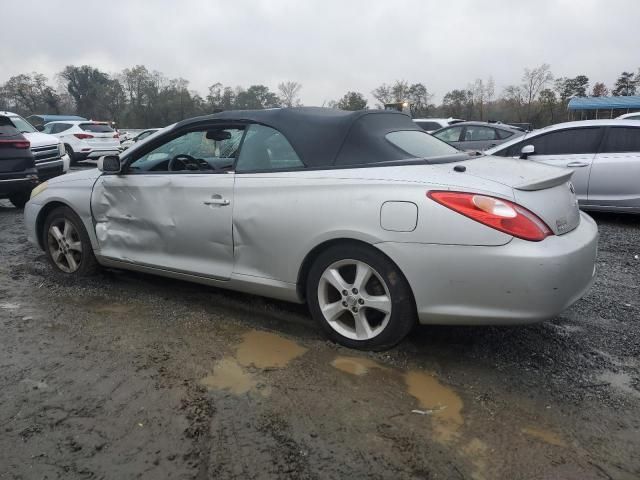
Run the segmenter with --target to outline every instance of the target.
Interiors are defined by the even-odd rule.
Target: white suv
[[[71,164],[87,159],[98,160],[100,156],[109,155],[116,155],[120,153],[120,147],[119,134],[110,127],[107,123],[91,121],[54,121],[46,124],[43,131],[59,138],[64,144],[67,153],[71,160]]]
[[[465,121],[466,120],[451,118],[453,117],[445,118],[432,118],[414,118],[413,121],[424,130],[428,133],[432,133],[437,130],[444,127]]]
[[[24,136],[30,143],[30,148],[33,155],[38,174],[39,181],[44,181],[67,172],[70,165],[70,158],[66,155],[63,143],[57,137],[44,133],[40,132],[22,117],[12,112],[0,111],[0,115],[8,117],[14,125]]]

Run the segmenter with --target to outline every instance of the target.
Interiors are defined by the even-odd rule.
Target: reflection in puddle
[[[331,363],[332,366],[344,372],[354,375],[361,376],[367,373],[372,369],[389,370],[387,368],[370,359],[366,358],[355,357],[337,356]]]
[[[562,447],[566,447],[567,445],[565,441],[557,434],[553,432],[546,430],[533,427],[528,427],[520,430],[527,435],[534,437],[542,441],[551,445]]]
[[[215,365],[213,373],[205,377],[201,382],[206,387],[211,389],[228,390],[235,394],[242,394],[247,392],[256,386],[256,382],[249,373],[245,372],[235,359],[227,358],[222,360]]]
[[[292,341],[274,334],[266,332],[253,330],[243,335],[243,341],[237,348],[236,356],[240,364],[244,366],[254,366],[261,369],[270,368],[280,368],[284,367],[293,359],[305,353],[307,349],[304,348]]]
[[[435,376],[419,371],[413,370],[406,373],[404,377],[408,393],[417,399],[421,407],[432,413],[434,431],[439,441],[444,442],[450,441],[455,435],[457,431],[464,423],[461,413],[463,403],[460,397],[451,388],[441,384]]]
[[[258,331],[251,331],[244,334],[242,342],[237,346],[235,358],[227,357],[216,363],[213,373],[202,379],[201,383],[210,389],[227,390],[239,395],[256,389],[258,385],[255,375],[246,371],[244,367],[255,367],[261,369],[270,369],[283,368],[293,359],[305,353],[306,349],[292,341],[271,333]],[[269,388],[264,388],[261,393],[265,395],[269,393]]]

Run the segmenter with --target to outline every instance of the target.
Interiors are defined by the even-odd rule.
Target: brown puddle
[[[432,414],[434,429],[438,440],[442,442],[448,442],[455,436],[458,430],[464,423],[461,413],[463,403],[459,395],[454,392],[451,388],[441,384],[435,376],[417,370],[413,370],[406,373],[404,377],[408,393],[418,400],[421,408]]]
[[[261,369],[268,369],[283,368],[292,360],[304,354],[307,350],[292,341],[271,333],[259,331],[249,331],[243,335],[242,342],[237,346],[235,357],[227,357],[216,363],[213,373],[202,379],[201,383],[209,389],[226,390],[239,395],[256,389],[258,385],[255,374],[246,371],[245,367],[252,366]],[[261,393],[266,396],[269,392],[269,388],[264,388]]]
[[[256,386],[256,382],[249,373],[246,373],[240,365],[234,359],[226,358],[216,364],[213,373],[202,379],[201,383],[209,389],[228,390],[235,394],[242,394],[247,392]]]
[[[548,444],[561,447],[567,447],[566,442],[557,434],[553,432],[546,430],[533,427],[522,428],[521,432],[527,435],[534,437]]]
[[[237,347],[236,354],[236,358],[241,365],[247,367],[252,365],[260,369],[273,368],[283,368],[293,359],[300,356],[308,350],[300,346],[292,341],[272,333],[254,330],[244,334],[242,343]]]
[[[337,356],[331,363],[332,366],[344,372],[354,375],[361,376],[367,374],[371,369],[388,370],[389,369],[368,358]]]

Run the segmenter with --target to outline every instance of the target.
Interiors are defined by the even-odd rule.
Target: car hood
[[[56,137],[52,135],[39,132],[23,133],[23,135],[30,141],[31,147],[39,147],[59,144],[60,140]]]
[[[95,180],[103,173],[96,168],[94,169],[90,169],[77,171],[65,174],[48,180],[48,185],[55,185],[62,184],[75,181],[88,180]]]

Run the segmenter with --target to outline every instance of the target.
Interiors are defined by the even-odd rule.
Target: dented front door
[[[95,228],[100,248],[99,254],[109,258],[137,264],[221,279],[229,279],[233,265],[232,212],[234,173],[191,174],[166,172],[161,174],[102,175],[97,182],[92,193],[92,209],[95,221]]]

